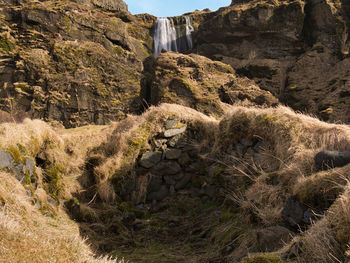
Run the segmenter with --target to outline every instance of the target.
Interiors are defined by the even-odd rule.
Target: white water
[[[170,51],[177,51],[176,36],[176,32],[175,28],[168,18],[158,18],[156,22],[155,28],[154,41],[154,54],[156,57],[161,53],[162,49],[164,49]]]
[[[180,30],[176,31],[172,18],[158,18],[155,25],[154,42],[154,56],[156,57],[160,54],[163,49],[170,51],[181,52],[190,49],[192,49],[193,45],[192,39],[192,35],[191,35],[194,30],[193,26],[191,25],[191,21],[189,16],[185,16],[185,23],[186,21],[185,30],[185,36],[186,40],[185,46],[180,39],[182,36],[177,33],[182,31]]]
[[[191,25],[191,21],[189,16],[185,16],[186,22],[186,36],[187,40],[188,48],[191,49],[193,48],[192,35],[191,35],[194,30],[193,26]]]

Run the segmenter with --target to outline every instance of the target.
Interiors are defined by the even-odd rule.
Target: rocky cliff
[[[30,1],[0,2],[1,36],[0,44],[1,68],[0,78],[1,94],[1,109],[8,112],[22,112],[34,118],[59,121],[68,127],[91,123],[102,124],[110,121],[124,118],[127,113],[135,113],[139,111],[138,97],[140,90],[140,83],[142,68],[142,62],[152,51],[152,39],[150,35],[150,29],[152,25],[152,19],[147,16],[135,17],[128,12],[125,2],[96,0],[97,1],[48,1],[34,2]]]
[[[347,69],[349,49],[348,35],[349,17],[347,11],[350,5],[344,1],[320,1],[316,0],[302,1],[232,1],[231,6],[219,10],[214,17],[201,24],[196,36],[197,46],[195,52],[229,64],[242,76],[246,76],[256,81],[260,88],[270,91],[284,103],[298,110],[315,114],[325,120],[349,122],[348,114],[349,108],[345,102],[347,95]]]

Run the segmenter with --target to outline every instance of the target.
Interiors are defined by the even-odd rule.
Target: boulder
[[[166,160],[167,159],[172,160],[177,159],[181,156],[182,152],[181,150],[177,149],[167,149],[165,153]]]
[[[160,189],[156,192],[152,192],[147,195],[147,200],[150,201],[156,200],[157,201],[161,201],[166,197],[169,195],[169,190],[166,185],[162,185]]]
[[[175,188],[176,190],[180,190],[186,187],[189,182],[190,182],[192,178],[192,174],[188,173],[186,173],[184,177],[178,182],[176,183]]]
[[[6,152],[1,149],[0,150],[0,167],[1,169],[5,168],[9,168],[13,166],[14,160],[10,153]]]
[[[346,165],[350,163],[350,151],[333,151],[325,150],[320,152],[319,152],[315,155],[314,159],[316,167],[319,170],[325,170],[337,167],[341,167]]]
[[[169,138],[169,137],[173,137],[180,134],[184,133],[186,130],[187,126],[184,126],[180,128],[170,129],[165,131],[164,133],[164,137]]]
[[[150,180],[149,184],[148,185],[147,192],[154,192],[158,191],[161,187],[163,182],[161,176],[155,176],[153,175]]]
[[[156,175],[162,176],[167,175],[174,175],[180,172],[181,171],[181,167],[180,166],[177,162],[173,161],[162,161],[155,166],[153,167],[152,172]]]
[[[162,152],[156,151],[158,152],[148,152],[144,153],[139,161],[139,164],[143,167],[148,169],[152,167],[161,161],[162,157]]]

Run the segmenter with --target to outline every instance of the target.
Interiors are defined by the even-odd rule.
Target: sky
[[[215,11],[219,8],[231,4],[231,0],[124,0],[128,5],[129,11],[133,14],[148,13],[158,17],[162,17],[175,16],[180,15],[184,13],[193,11],[197,9],[201,10],[207,8],[212,9],[210,10]]]

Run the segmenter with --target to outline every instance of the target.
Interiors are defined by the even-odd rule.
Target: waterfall
[[[155,25],[154,38],[154,56],[157,57],[161,53],[162,49],[169,51],[182,52],[193,48],[192,33],[194,29],[191,23],[191,20],[189,16],[185,16],[183,20],[183,17],[164,18],[166,17],[157,18]]]
[[[192,31],[193,33],[194,29],[191,23],[190,17],[189,16],[185,16],[186,24],[186,35],[188,47],[190,49],[194,48],[193,47],[192,36]]]
[[[176,30],[173,24],[168,18],[158,18],[156,22],[155,28],[154,41],[154,55],[157,56],[160,54],[162,49],[165,49],[169,51],[177,51],[176,34]]]

